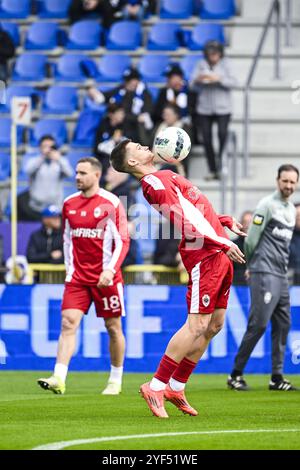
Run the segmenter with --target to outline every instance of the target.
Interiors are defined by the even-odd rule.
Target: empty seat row
[[[192,0],[160,0],[160,10],[159,14],[161,18],[170,19],[186,19],[195,14],[199,14],[201,18],[210,19],[227,19],[233,16],[236,10],[235,5],[235,0],[201,0],[200,4],[200,8],[196,8],[199,3]],[[0,5],[0,18],[12,18],[21,19],[27,17],[32,13],[32,6],[40,18],[47,18],[51,19],[56,18],[67,18],[71,0],[1,0]]]
[[[47,69],[52,69],[51,74],[58,82],[83,82],[88,78],[92,78],[104,82],[116,82],[121,81],[123,73],[131,64],[131,59],[128,55],[114,54],[105,55],[101,58],[98,63],[83,54],[66,54],[60,57],[57,63],[49,64],[46,56],[37,54],[27,53],[20,56],[16,61],[12,76],[13,81],[25,82],[30,82],[41,81],[47,78]],[[142,57],[137,65],[144,81],[149,82],[164,82],[166,78],[164,74],[166,68],[170,60],[167,55],[157,54],[147,54]],[[196,55],[187,55],[182,59],[180,63],[188,80],[196,63],[202,55],[198,54]]]
[[[134,50],[142,46],[142,31],[141,26],[138,22],[132,21],[120,21],[112,25],[108,32],[104,32],[102,28],[98,22],[94,20],[85,20],[78,22],[71,26],[68,34],[60,29],[57,23],[53,22],[37,22],[32,24],[29,28],[27,32],[24,44],[25,49],[30,50],[51,50],[59,46],[63,47],[70,50],[94,50],[103,45],[109,50]],[[149,50],[175,50],[182,46],[194,50],[203,49],[204,44],[209,40],[214,39],[223,43],[225,42],[223,25],[212,23],[203,23],[194,27],[192,31],[188,30],[182,29],[178,23],[158,22],[151,29],[148,35],[146,46]],[[3,22],[3,29],[10,33],[16,45],[20,45],[20,36],[17,25],[9,22]]]

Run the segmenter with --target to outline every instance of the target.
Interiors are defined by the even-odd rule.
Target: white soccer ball
[[[155,139],[154,146],[154,152],[158,157],[167,162],[172,163],[185,159],[188,155],[191,149],[191,141],[189,136],[186,131],[180,128],[176,127],[169,127],[162,131],[161,131]]]

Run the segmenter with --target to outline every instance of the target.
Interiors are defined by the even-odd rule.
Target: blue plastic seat
[[[103,114],[101,111],[98,111],[86,109],[81,112],[77,125],[75,129],[73,139],[71,145],[76,148],[80,148],[84,147],[91,148],[94,144],[96,130],[102,118]]]
[[[86,157],[86,152],[85,150],[81,150],[81,151],[77,149],[70,149],[70,150],[65,156],[69,162],[75,173],[77,163],[80,158]],[[73,175],[70,179],[74,180],[74,176]]]
[[[64,54],[59,60],[55,72],[55,76],[56,80],[61,81],[74,81],[81,82],[87,78],[84,72],[83,63],[89,58],[83,54]]]
[[[134,50],[140,46],[141,46],[142,38],[141,26],[140,23],[133,21],[120,21],[113,24],[110,29],[107,36],[106,44],[106,48],[110,50]]]
[[[4,148],[9,148],[11,145],[11,124],[12,122],[10,118],[8,118],[0,117],[0,147]],[[17,126],[17,143],[18,145],[22,143],[23,129],[23,127],[19,126]]]
[[[166,80],[166,76],[164,74],[167,66],[169,62],[169,58],[165,55],[155,54],[149,54],[142,57],[139,63],[138,68],[141,74],[144,81],[149,82],[163,82]]]
[[[190,80],[196,65],[203,57],[203,55],[202,54],[199,54],[195,55],[187,55],[181,60],[180,65],[184,73],[185,78],[186,80]]]
[[[45,135],[52,135],[59,147],[67,142],[67,130],[65,122],[63,120],[55,119],[42,119],[36,122],[35,126],[31,133],[30,145],[37,146],[41,138]]]
[[[235,0],[202,0],[199,13],[201,18],[204,19],[214,20],[215,19],[228,19],[236,14]]]
[[[187,42],[187,45],[190,50],[202,50],[206,42],[212,40],[216,40],[225,45],[225,39],[223,26],[219,24],[211,23],[204,23],[198,25],[193,29],[191,34]]]
[[[151,95],[153,102],[155,103],[158,97],[158,96],[160,89],[158,87],[154,86],[150,86],[149,88],[148,86],[148,89]]]
[[[194,4],[193,0],[161,0],[160,14],[160,18],[167,19],[186,19],[190,17],[193,13],[193,4]]]
[[[122,80],[122,77],[125,70],[131,66],[131,60],[129,56],[122,54],[112,54],[110,55],[106,55],[102,57],[99,63],[98,69],[99,73],[99,81],[115,82],[116,81],[118,82]]]
[[[0,18],[9,18],[23,19],[30,15],[30,10],[31,4],[30,0],[2,0],[0,3]]]
[[[102,41],[101,42],[102,29],[98,21],[90,20],[85,20],[77,22],[71,26],[66,47],[67,49],[84,50],[92,50],[97,49],[101,45]]]
[[[0,181],[3,181],[9,178],[10,174],[10,154],[8,153],[0,152]]]
[[[56,86],[52,86],[47,90],[44,101],[43,108],[43,113],[54,114],[72,114],[77,109],[78,103],[77,92],[74,87]]]
[[[8,113],[10,110],[11,101],[14,96],[19,97],[30,97],[31,99],[36,95],[38,94],[37,90],[35,90],[32,86],[22,85],[11,85],[7,87],[6,92],[6,104],[0,107],[0,112]],[[34,104],[33,102],[32,105]]]
[[[36,22],[31,25],[27,32],[25,43],[25,49],[30,50],[48,50],[53,49],[58,46],[58,24],[51,22]]]
[[[13,40],[15,46],[19,46],[20,44],[20,37],[18,25],[16,23],[8,22],[1,22],[0,26],[1,26],[3,30],[7,32],[9,34]]]
[[[55,18],[59,19],[68,17],[68,10],[71,3],[71,0],[40,0],[42,1],[38,1],[38,16],[41,18],[47,18],[51,19]]]
[[[176,50],[180,45],[180,26],[176,23],[156,23],[151,29],[149,33],[147,47],[150,50]]]
[[[13,73],[13,80],[26,81],[40,81],[46,78],[46,62],[47,58],[43,55],[31,53],[25,53],[18,57],[16,61]]]

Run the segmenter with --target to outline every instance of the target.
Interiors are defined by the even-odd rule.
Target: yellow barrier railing
[[[181,272],[176,268],[169,267],[161,265],[131,265],[124,268],[123,271],[124,280],[126,284],[182,284],[187,283],[188,277],[186,272]],[[50,284],[63,283],[65,278],[65,265],[39,264],[34,264],[32,263],[28,265],[33,278],[36,282]]]

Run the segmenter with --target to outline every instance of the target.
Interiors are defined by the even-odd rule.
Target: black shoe
[[[233,377],[230,375],[229,374],[227,381],[227,383],[228,387],[234,390],[241,391],[248,391],[249,389],[249,387],[244,379],[242,375]]]
[[[299,391],[299,389],[293,386],[288,380],[284,379],[274,382],[271,380],[269,383],[269,390],[282,391]]]

